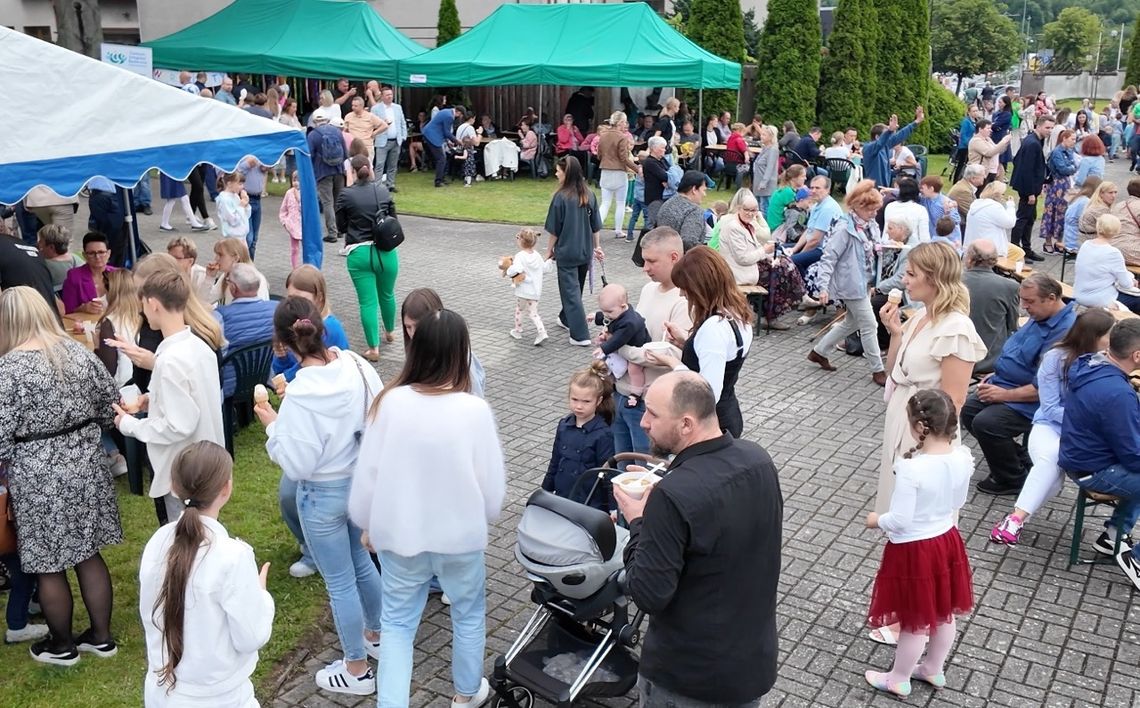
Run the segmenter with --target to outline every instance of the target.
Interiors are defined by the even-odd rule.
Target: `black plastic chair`
[[[232,366],[235,374],[235,387],[233,393],[224,399],[222,405],[225,446],[230,455],[234,456],[234,444],[235,424],[243,411],[246,425],[252,419],[253,389],[258,384],[265,384],[269,379],[273,357],[272,340],[265,340],[230,351],[221,360],[219,370],[222,378],[227,366]]]
[[[785,168],[790,165],[799,165],[807,167],[809,162],[801,156],[795,150],[788,148],[783,151],[781,155],[784,159],[784,166]]]
[[[737,150],[726,149],[723,154],[724,166],[721,183],[724,188],[728,189],[729,182],[733,183],[735,190],[739,190],[743,184],[746,172],[740,172],[739,167],[747,164],[745,154]]]
[[[825,158],[825,166],[832,184],[832,190],[836,189],[837,185],[841,192],[845,192],[847,179],[854,169],[854,164],[849,160],[842,158]]]

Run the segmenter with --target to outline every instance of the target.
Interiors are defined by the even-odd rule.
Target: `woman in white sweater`
[[[479,705],[489,696],[489,684],[482,674],[485,643],[485,552],[489,524],[498,518],[505,494],[505,469],[502,449],[490,406],[470,392],[469,335],[464,318],[446,308],[419,320],[401,372],[373,405],[351,488],[350,513],[354,522],[365,530],[381,561],[384,602],[379,679],[379,706],[406,706],[409,700],[414,640],[433,575],[451,600],[454,705]]]
[[[1140,294],[1137,290],[1136,278],[1127,270],[1122,252],[1112,245],[1112,241],[1121,231],[1121,222],[1114,214],[1103,214],[1096,221],[1096,237],[1081,245],[1077,255],[1073,285],[1075,301],[1081,306],[1118,310],[1127,309],[1140,314]]]
[[[352,352],[325,348],[322,314],[310,300],[291,296],[279,304],[274,315],[274,339],[288,349],[301,364],[295,378],[287,384],[279,413],[266,402],[256,404],[255,411],[266,428],[268,455],[297,486],[296,503],[305,546],[325,582],[344,657],[316,672],[316,684],[327,691],[360,695],[374,694],[376,682],[367,657],[378,658],[381,604],[380,576],[361,542],[361,529],[351,523],[348,514],[349,494],[368,408],[383,386],[373,367]]]
[[[963,237],[963,249],[977,239],[987,239],[993,242],[999,257],[1008,257],[1010,248],[1009,236],[1016,221],[1015,205],[1012,200],[1005,198],[1007,184],[1000,181],[994,181],[984,187],[980,195],[970,206],[966,221],[966,230]]]
[[[257,665],[259,649],[270,639],[275,609],[273,598],[266,590],[268,562],[258,571],[251,546],[230,536],[217,517],[233,493],[232,460],[224,448],[207,440],[194,443],[179,454],[172,469],[173,488],[186,507],[178,522],[162,526],[147,543],[140,564],[139,608],[145,635],[148,668],[144,684],[145,707],[257,708],[251,677]]]

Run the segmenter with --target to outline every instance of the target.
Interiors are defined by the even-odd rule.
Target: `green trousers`
[[[362,326],[368,348],[377,348],[380,342],[378,307],[386,330],[394,333],[396,326],[396,309],[395,286],[399,268],[397,250],[383,252],[370,245],[356,247],[347,257],[347,268],[357,295]]]

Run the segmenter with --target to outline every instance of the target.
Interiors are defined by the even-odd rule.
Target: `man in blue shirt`
[[[1104,531],[1093,545],[1094,550],[1105,555],[1115,555],[1118,564],[1133,584],[1140,590],[1140,550],[1133,550],[1130,532],[1140,516],[1140,402],[1127,375],[1140,368],[1140,320],[1132,319],[1119,322],[1111,331],[1107,352],[1081,356],[1068,371],[1069,393],[1065,402],[1058,460],[1060,468],[1083,489],[1122,497]],[[1115,541],[1120,533],[1125,534],[1118,555]]]
[[[1045,273],[1032,273],[1022,284],[1019,293],[1021,305],[1029,315],[1030,321],[1007,339],[994,365],[994,373],[984,379],[968,397],[961,412],[962,425],[978,440],[990,470],[989,476],[976,484],[978,491],[994,495],[1013,495],[1020,492],[1032,463],[1027,451],[1020,443],[1020,438],[1030,431],[1038,403],[1036,375],[1042,355],[1068,332],[1076,318],[1074,305],[1063,303],[1061,284]]]
[[[915,112],[915,121],[899,130],[897,115],[892,115],[888,124],[875,124],[871,130],[871,141],[863,145],[863,161],[864,177],[873,180],[878,187],[890,186],[890,173],[889,156],[895,146],[904,142],[925,118],[923,109],[920,105]]]
[[[451,108],[440,109],[423,129],[423,136],[424,142],[435,163],[435,175],[434,186],[438,188],[444,186],[444,178],[447,168],[447,161],[444,151],[444,146],[448,143],[455,143],[454,132],[454,126],[457,120],[462,120],[466,114],[463,106],[456,106]]]
[[[810,181],[810,198],[816,204],[810,211],[805,231],[792,250],[791,259],[799,271],[802,277],[806,277],[808,267],[819,260],[823,253],[822,240],[829,231],[833,222],[843,216],[842,208],[834,198],[830,196],[831,185],[830,178],[823,176],[816,176]]]
[[[223,356],[242,347],[272,340],[274,331],[273,320],[277,302],[260,299],[258,295],[262,276],[252,264],[239,263],[234,265],[227,280],[233,301],[215,309],[214,316],[222,327],[222,332],[226,343],[222,352]],[[222,387],[223,399],[234,395],[237,377],[233,364],[227,364],[222,373]]]
[[[967,114],[959,124],[959,137],[955,159],[956,165],[952,176],[951,183],[958,182],[967,163],[969,142],[974,136],[976,122],[979,116],[979,111],[976,105],[971,104],[968,109]]]

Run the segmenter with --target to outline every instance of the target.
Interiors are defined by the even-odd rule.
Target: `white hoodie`
[[[382,389],[382,382],[373,367],[358,355],[333,348],[338,357],[327,365],[302,367],[288,385],[276,421],[268,426],[266,448],[270,459],[281,467],[286,476],[295,481],[344,479],[351,476],[357,459],[360,437],[365,427],[366,410]]]
[[[963,249],[977,239],[987,239],[993,242],[998,256],[1003,258],[1008,255],[1009,237],[1012,228],[1016,222],[1015,202],[1009,199],[1004,205],[992,199],[985,199],[976,199],[971,205],[967,215],[966,228],[963,239]]]

